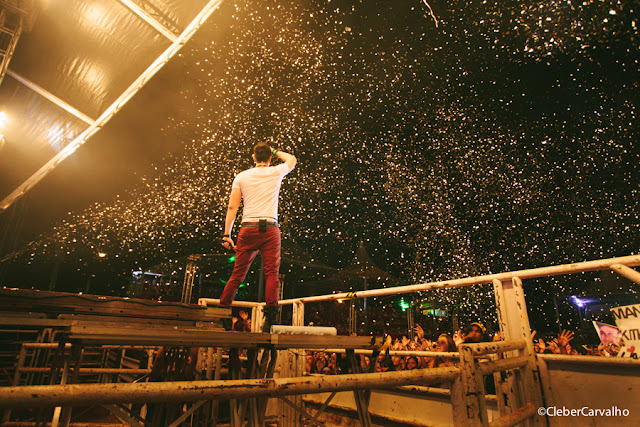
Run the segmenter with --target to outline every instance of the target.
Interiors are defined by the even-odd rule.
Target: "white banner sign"
[[[624,346],[620,351],[619,356],[624,357],[632,357],[636,358],[640,352],[640,304],[636,304],[634,305],[624,306],[611,309],[618,327],[621,333],[621,338],[624,342]]]

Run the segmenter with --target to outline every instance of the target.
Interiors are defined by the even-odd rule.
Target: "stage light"
[[[106,257],[107,254],[103,252],[99,252],[98,255],[101,259],[102,258]]]
[[[582,308],[586,305],[587,301],[581,299],[575,296],[571,296],[571,299],[572,301],[577,307]]]

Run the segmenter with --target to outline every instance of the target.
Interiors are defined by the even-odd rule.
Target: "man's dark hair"
[[[265,162],[269,160],[271,156],[271,150],[269,146],[263,143],[260,143],[255,145],[254,149],[254,153],[256,162]]]

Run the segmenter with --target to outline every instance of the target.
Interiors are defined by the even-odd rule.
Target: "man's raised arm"
[[[296,157],[288,153],[282,151],[276,150],[275,151],[275,156],[284,162],[288,167],[290,171],[294,168],[297,162],[297,161]]]

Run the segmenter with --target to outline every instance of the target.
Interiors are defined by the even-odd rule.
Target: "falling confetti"
[[[184,142],[184,154],[168,159],[116,200],[75,212],[5,263],[7,285],[47,288],[53,266],[59,265],[58,285],[76,291],[84,289],[88,274],[101,291],[123,295],[132,271],[193,253],[216,253],[233,175],[251,166],[249,154],[254,143],[265,141],[298,156],[298,167],[283,181],[280,211],[293,241],[317,260],[339,269],[349,263],[360,240],[379,266],[409,284],[638,253],[639,243],[639,61],[638,6],[634,1],[454,1],[433,3],[434,9],[425,0],[408,2],[226,2],[179,57],[184,75],[177,76],[184,112],[163,126],[166,137]],[[536,328],[552,327],[553,296],[587,291],[598,277],[584,276],[525,282],[530,315]],[[475,320],[487,316],[490,288],[436,292],[439,304],[458,308]]]

